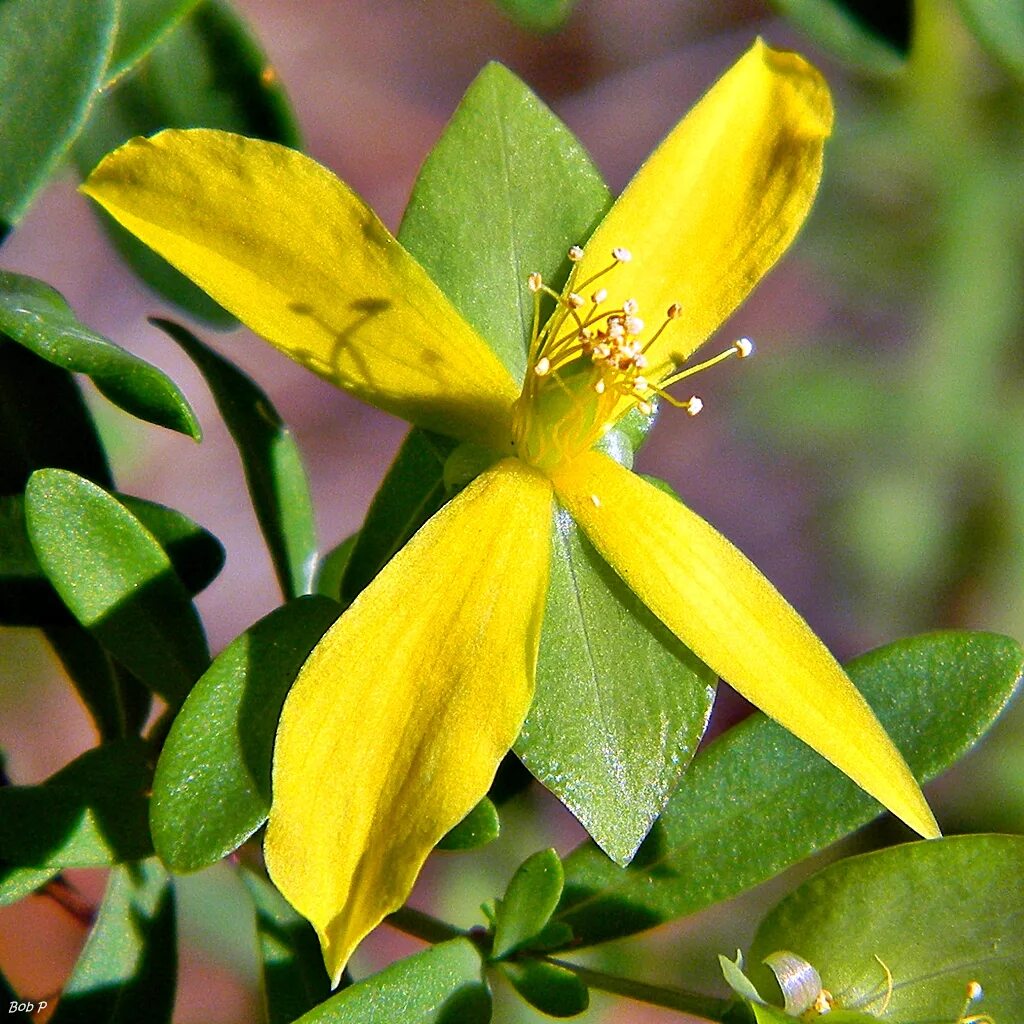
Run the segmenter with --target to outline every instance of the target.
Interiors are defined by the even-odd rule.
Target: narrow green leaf
[[[978,39],[996,59],[1019,78],[1024,78],[1024,0],[959,0],[959,6],[964,18]]]
[[[689,762],[705,729],[714,697],[716,677],[650,613],[592,547],[567,514],[560,510],[555,517],[551,574],[538,662],[535,698],[514,750],[531,772],[574,813],[602,849],[619,864],[629,863]]]
[[[336,600],[340,600],[342,582],[358,538],[358,532],[346,538],[320,559],[314,582],[314,593]]]
[[[287,599],[312,592],[317,550],[314,513],[306,474],[295,439],[265,394],[252,379],[181,326],[165,320],[154,319],[153,323],[170,335],[194,361],[210,387],[219,411],[238,447],[254,509],[272,558],[282,591]]]
[[[564,878],[562,864],[555,850],[549,849],[535,853],[519,866],[511,879],[504,896],[496,905],[496,919],[492,958],[500,959],[521,948],[543,931],[558,904],[562,891]]]
[[[481,978],[482,965],[479,952],[468,939],[458,938],[437,945],[393,964],[383,970],[353,985],[300,1018],[295,1024],[422,1024],[486,1024],[490,1019],[491,1000],[489,992]]]
[[[6,786],[0,788],[0,860],[5,864],[0,874],[6,875],[11,868],[54,869],[73,867],[107,866],[148,856],[152,851],[147,820],[147,796],[152,778],[147,748],[140,739],[116,741],[87,751],[40,785]]]
[[[11,905],[39,889],[61,872],[59,868],[18,868],[0,862],[0,907]]]
[[[173,30],[165,34],[150,54],[101,98],[74,149],[74,158],[84,179],[104,155],[134,136],[151,134],[163,128],[210,127],[266,139],[295,147],[299,145],[296,123],[277,76],[241,18],[228,3],[217,0],[202,0]],[[142,281],[194,317],[220,327],[231,327],[237,321],[190,281],[103,214],[100,219],[120,252]],[[148,21],[157,7],[172,8],[168,0],[147,0],[144,20],[134,15],[130,22]],[[131,22],[126,31],[136,32]]]
[[[500,833],[500,821],[496,805],[485,796],[462,821],[447,833],[437,845],[437,849],[452,851],[460,851],[478,848],[496,839]]]
[[[62,994],[50,1024],[139,1024],[170,1024],[174,1002],[177,961],[174,893],[166,872],[154,859],[113,869],[99,916]]]
[[[266,1024],[287,1024],[330,997],[329,980],[324,970],[319,942],[311,926],[293,910],[272,884],[248,870],[242,870],[241,877],[253,900],[260,961]]]
[[[325,597],[313,596],[294,600],[260,620],[221,652],[193,689],[174,722],[160,756],[153,785],[151,824],[154,842],[163,861],[178,872],[194,871],[216,862],[243,842],[265,821],[270,806],[271,758],[278,717],[288,690],[308,654],[340,613],[339,605]]]
[[[38,356],[69,371],[86,374],[109,400],[136,417],[188,435],[197,441],[201,439],[201,429],[193,411],[175,383],[161,371],[92,331],[80,322],[61,295],[45,283],[27,276],[0,271],[0,331]]]
[[[0,154],[0,241],[23,214],[84,123],[95,92],[101,84],[113,41],[117,15],[116,0],[5,0],[0,5]]]
[[[759,927],[749,958],[751,979],[763,994],[770,991],[771,975],[759,961],[777,949],[790,949],[813,965],[842,1008],[880,1017],[893,1024],[955,1023],[972,1014],[987,1014],[997,1022],[1018,1020],[1024,1000],[1024,843],[1022,836],[963,836],[899,846],[840,861],[819,872],[773,909]],[[966,987],[973,980],[983,987],[984,997],[965,1010]],[[891,995],[887,979],[879,958],[892,973]]]
[[[694,912],[755,885],[859,828],[879,814],[881,807],[823,759],[761,714],[755,714],[719,738],[695,759],[632,865],[623,872],[591,845],[580,846],[567,860],[565,896],[557,918],[569,922],[581,943],[593,943],[627,935]],[[991,634],[949,632],[910,638],[869,653],[846,666],[850,675],[901,750],[919,782],[927,781],[949,767],[983,735],[1013,695],[1024,667],[1024,653],[1014,641]]]
[[[206,642],[196,610],[162,547],[140,521],[108,493],[87,480],[63,469],[37,470],[27,485],[25,504],[28,533],[41,567],[73,615],[138,679],[176,706],[209,664]]]
[[[547,1015],[558,1018],[573,1017],[587,1010],[589,1006],[589,991],[576,975],[562,967],[541,961],[527,959],[522,961],[501,963],[501,971],[525,1001]]]
[[[523,377],[533,318],[534,298],[527,285],[528,275],[538,271],[548,283],[564,281],[569,269],[568,247],[585,242],[611,203],[611,197],[591,159],[566,126],[510,71],[492,62],[477,76],[420,172],[401,226],[398,239],[422,264],[470,324],[476,328],[518,381]]]
[[[122,0],[113,51],[106,75],[108,85],[127,71],[146,55],[164,35],[168,32],[197,5],[198,0]]]
[[[496,5],[502,10],[517,24],[527,30],[537,32],[552,32],[562,27],[574,9],[577,0],[495,0]]]

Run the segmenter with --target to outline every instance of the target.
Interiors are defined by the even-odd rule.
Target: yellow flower
[[[517,381],[359,198],[316,162],[277,146],[214,131],[165,132],[150,140],[134,140],[102,162],[84,189],[122,223],[275,346],[353,394],[416,425],[491,449],[495,462],[422,528],[331,629],[307,661],[285,705],[276,742],[272,807],[265,847],[268,869],[283,893],[316,927],[335,983],[355,946],[384,916],[404,902],[429,851],[486,793],[530,706],[549,569],[551,520],[557,499],[640,599],[710,667],[926,837],[938,834],[934,819],[902,759],[855,688],[810,629],[749,561],[692,511],[593,448],[608,428],[633,407],[646,409],[687,371],[680,368],[785,250],[813,202],[833,113],[826,84],[803,59],[756,44],[714,87],[650,158],[581,250],[572,250],[573,272],[547,324],[536,323],[524,384]],[[547,285],[531,276],[538,303]]]

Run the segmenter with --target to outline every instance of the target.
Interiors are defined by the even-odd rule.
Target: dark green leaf
[[[107,866],[147,856],[152,852],[147,819],[147,796],[152,778],[147,749],[140,739],[116,741],[86,752],[40,785],[0,787],[0,861],[4,862],[3,875],[12,867],[53,868]]]
[[[351,535],[333,548],[320,560],[315,577],[314,592],[337,601],[340,600],[342,582],[358,538],[358,533]]]
[[[693,912],[743,891],[854,831],[881,813],[879,805],[818,755],[761,714],[755,714],[711,744],[693,763],[630,868],[621,871],[592,846],[579,847],[566,861],[566,889],[558,917],[569,922],[581,942],[593,943],[629,934]],[[869,701],[920,782],[929,780],[955,762],[988,728],[1012,696],[1024,665],[1024,652],[1009,638],[981,633],[939,633],[898,642],[857,659],[847,667],[853,681]]]
[[[72,613],[131,674],[174,705],[179,703],[209,663],[206,642],[198,616],[168,557],[152,534],[118,501],[95,484],[62,469],[44,469],[33,475],[26,490],[26,518],[29,536],[41,567]]]
[[[558,904],[563,885],[563,871],[562,864],[555,850],[549,849],[532,854],[515,872],[502,899],[496,903],[496,920],[492,955],[494,959],[500,959],[521,948],[543,931]]]
[[[103,79],[116,27],[117,5],[114,0],[4,0],[0,5],[0,154],[0,241],[25,211],[36,191],[42,186],[85,122],[91,101]]]
[[[198,441],[201,437],[201,429],[193,411],[175,383],[159,369],[127,352],[83,325],[59,293],[44,283],[30,277],[0,271],[0,331],[38,356],[69,371],[86,374],[109,400],[136,417],[188,435]]]
[[[50,1024],[136,1024],[170,1024],[174,1003],[177,960],[174,893],[165,870],[154,860],[114,868],[99,915],[62,995]]]
[[[446,438],[415,428],[407,436],[374,499],[358,536],[342,579],[341,590],[342,603],[348,606],[412,536],[442,505],[446,498],[443,476],[445,461],[457,444]]]
[[[300,598],[275,610],[233,641],[217,658],[195,686],[173,724],[159,760],[153,786],[151,821],[154,842],[162,860],[177,871],[193,871],[216,862],[250,836],[265,821],[270,805],[271,758],[278,717],[289,688],[306,657],[341,611],[337,604],[322,596]]]
[[[979,40],[995,58],[1019,78],[1024,78],[1024,0],[959,0],[959,6],[965,19]]]
[[[502,963],[501,970],[524,1000],[544,1013],[557,1018],[572,1017],[584,1012],[589,1006],[589,993],[587,987],[570,971],[557,965],[535,960],[525,960],[517,962]]]
[[[481,961],[479,952],[468,939],[460,938],[441,943],[398,962],[350,987],[300,1018],[295,1024],[452,1024],[486,1024],[490,1019],[490,994],[481,979]]]
[[[223,0],[202,0],[180,24],[162,38],[150,55],[102,97],[75,147],[74,157],[84,178],[104,155],[135,135],[148,135],[164,128],[211,127],[298,147],[299,142],[294,118],[276,75],[240,17]],[[236,320],[176,270],[104,215],[101,219],[117,248],[143,281],[194,317],[222,327],[232,326]]]
[[[521,27],[534,32],[549,32],[562,28],[575,6],[577,0],[495,0],[496,5]]]
[[[314,515],[306,474],[298,448],[292,435],[265,394],[252,379],[181,326],[158,318],[153,321],[174,339],[194,361],[210,387],[219,410],[238,447],[254,509],[273,561],[281,588],[287,599],[311,592],[316,565],[316,539]]]
[[[777,949],[789,949],[812,964],[842,1007],[879,1016],[896,1024],[926,1024],[958,1021],[971,1014],[989,1014],[996,1022],[1018,1020],[1024,1000],[1024,837],[987,835],[957,837],[890,848],[834,863],[811,878],[772,910],[758,930],[749,959],[751,979],[765,996],[774,982],[760,960]],[[985,997],[965,1011],[965,989],[972,980],[981,983]],[[887,980],[879,959],[892,971],[893,984],[890,999]]]
[[[609,193],[588,155],[566,126],[513,74],[499,64],[490,64],[478,75],[420,172],[399,232],[399,240],[419,260],[465,318],[480,333],[518,381],[523,377],[533,318],[533,295],[526,286],[529,274],[539,271],[547,282],[563,282],[569,268],[568,247],[584,243],[612,201]]]
[[[140,60],[153,48],[163,35],[169,31],[197,4],[198,0],[122,0],[120,7],[117,33],[106,77],[108,82],[119,77]]]
[[[900,69],[909,52],[913,31],[913,6],[910,0],[773,0],[775,6],[818,43],[845,60],[874,71],[892,72]]]
[[[538,662],[536,694],[515,750],[531,772],[575,814],[601,848],[619,864],[630,862],[694,753],[707,723],[714,697],[716,677],[654,617],[593,548],[566,513],[560,510],[555,519],[551,574]]]
[[[270,883],[247,869],[240,874],[253,900],[267,1024],[288,1024],[330,996],[329,980],[325,972],[319,942],[311,926],[296,912]]]
[[[500,821],[497,809],[489,798],[484,797],[462,821],[447,833],[437,845],[437,849],[456,851],[475,849],[487,844],[497,838],[500,832]]]

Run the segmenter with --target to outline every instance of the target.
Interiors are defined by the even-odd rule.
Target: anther
[[[621,247],[617,247],[612,250],[612,256],[615,261],[621,263],[630,262],[632,258],[632,254],[629,249]]]
[[[682,315],[683,309],[682,305],[680,303],[676,302],[669,307],[666,313],[667,318],[671,320],[677,318]]]
[[[604,378],[599,378],[594,385],[594,391],[599,395],[603,394],[606,389],[606,383]]]
[[[543,286],[543,281],[540,273],[534,272],[529,275],[528,280],[528,286],[530,291],[534,293],[539,293]]]
[[[581,247],[574,245],[568,251],[568,257],[571,262],[576,263],[580,262],[584,256],[584,252]]]
[[[534,371],[537,376],[544,376],[550,372],[551,368],[551,363],[549,357],[543,357],[535,364]]]
[[[641,334],[644,328],[644,321],[640,318],[629,314],[624,321],[626,332],[635,336]]]
[[[574,309],[578,309],[585,305],[585,299],[580,295],[576,293],[569,293],[566,299],[566,302],[568,306]]]
[[[638,312],[638,304],[636,299],[630,298],[623,303],[623,310],[626,315],[633,316]]]
[[[603,303],[607,298],[608,293],[606,289],[602,288],[593,293],[591,297],[592,302],[596,305]]]
[[[748,338],[744,337],[736,341],[733,346],[739,359],[746,358],[755,353],[755,344]]]
[[[685,404],[685,409],[688,415],[693,417],[699,414],[702,410],[704,405],[701,399],[697,396],[692,396]]]
[[[966,993],[968,1004],[979,1000],[983,995],[983,989],[979,982],[972,980],[966,985]]]

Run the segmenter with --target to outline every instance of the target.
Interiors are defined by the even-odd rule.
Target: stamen
[[[529,290],[534,293],[539,293],[543,286],[542,274],[535,272],[529,275],[527,281]]]
[[[744,337],[737,340],[734,345],[738,358],[747,358],[755,353],[755,345],[749,338]]]
[[[692,396],[685,404],[685,410],[689,416],[694,417],[702,411],[704,404],[698,396]]]
[[[629,249],[621,247],[617,247],[612,250],[612,256],[616,263],[624,263],[632,261],[632,254]]]
[[[623,310],[626,315],[633,316],[638,312],[638,304],[636,299],[630,298],[623,303]]]
[[[595,306],[599,305],[605,301],[608,294],[606,289],[602,288],[594,292],[590,298]]]
[[[543,357],[535,364],[534,371],[537,376],[545,376],[551,371],[551,362],[547,357]]]
[[[677,372],[661,382],[661,387],[668,387],[686,378],[711,367],[727,359],[734,357],[744,358],[753,353],[754,349],[753,343],[748,339],[744,338],[737,342],[721,353],[696,365]]]
[[[571,262],[576,263],[580,262],[584,256],[584,251],[580,246],[574,245],[568,251],[568,257]]]
[[[586,300],[580,295],[576,293],[569,293],[566,300],[567,304],[574,309],[579,309],[586,304]]]

